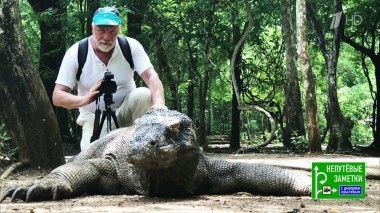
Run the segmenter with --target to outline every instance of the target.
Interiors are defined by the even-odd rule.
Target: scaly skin
[[[143,117],[139,119],[134,127],[122,128],[116,130],[91,144],[90,148],[73,157],[68,163],[53,170],[49,175],[28,185],[11,187],[5,190],[0,199],[0,203],[9,197],[12,202],[22,200],[27,202],[45,200],[57,200],[74,197],[83,194],[141,194],[157,197],[185,197],[200,194],[226,194],[245,191],[253,194],[274,195],[286,195],[297,196],[310,194],[310,178],[278,167],[262,164],[235,162],[230,162],[205,156],[197,143],[195,132],[193,128],[191,119],[185,115],[176,111],[160,109],[156,109],[146,113]]]

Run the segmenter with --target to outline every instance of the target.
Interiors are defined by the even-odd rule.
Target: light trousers
[[[135,120],[140,117],[151,108],[152,104],[151,98],[151,94],[149,89],[144,87],[138,87],[140,88],[133,89],[125,98],[123,102],[119,107],[115,109],[116,118],[120,127],[126,127],[134,125]],[[81,109],[77,121],[78,124],[82,126],[82,136],[80,145],[82,151],[88,148],[93,133],[95,114],[91,112]],[[107,120],[105,120],[101,131],[100,138],[107,134]],[[112,129],[116,129],[112,118]]]

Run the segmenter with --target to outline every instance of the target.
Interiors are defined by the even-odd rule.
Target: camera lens
[[[103,93],[108,95],[116,92],[117,88],[116,82],[112,80],[110,80],[114,78],[114,75],[110,72],[106,72],[105,71],[104,76],[100,89],[99,95],[102,95]]]
[[[109,72],[105,72],[104,75],[104,80],[110,80],[114,78],[114,76],[111,72],[107,71]]]

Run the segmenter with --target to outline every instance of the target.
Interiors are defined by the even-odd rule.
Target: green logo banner
[[[365,192],[366,189],[365,184],[366,180],[365,163],[363,162],[312,162],[312,199],[364,199],[366,195]]]

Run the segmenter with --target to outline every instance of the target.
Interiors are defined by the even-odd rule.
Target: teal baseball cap
[[[112,7],[100,7],[102,8],[98,8],[94,14],[93,21],[94,24],[97,25],[109,25],[114,26],[119,25],[121,24],[121,20],[119,16],[119,12],[116,8]]]

